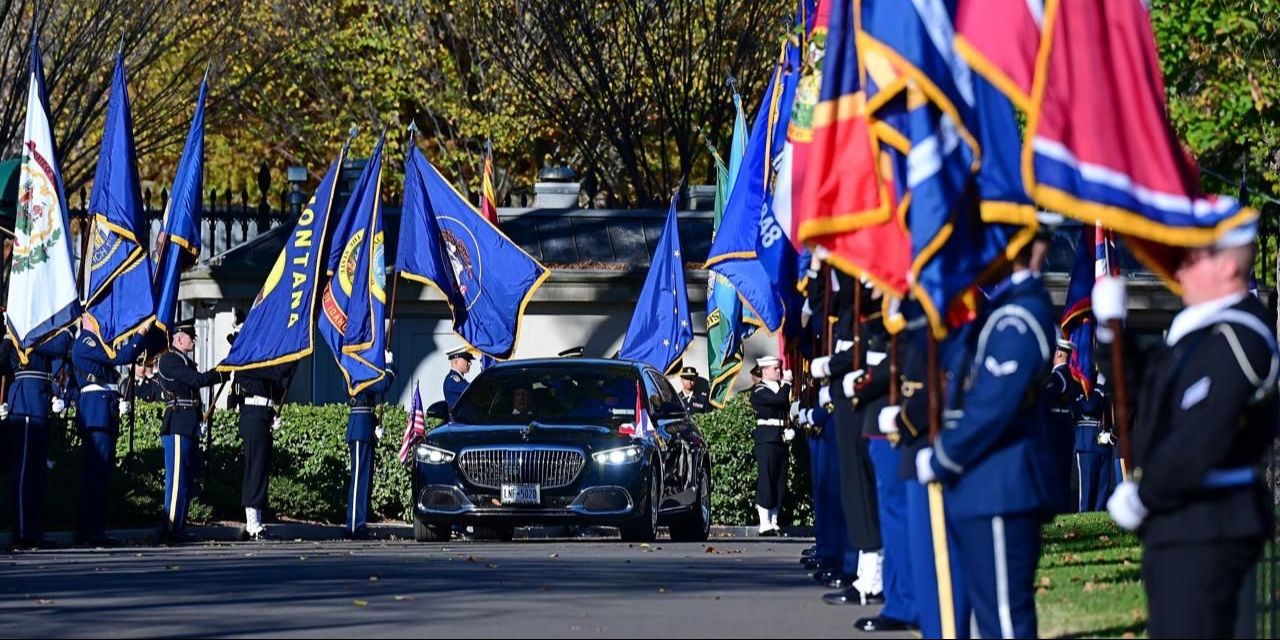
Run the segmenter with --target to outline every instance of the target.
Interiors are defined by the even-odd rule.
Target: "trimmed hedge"
[[[345,434],[348,411],[346,405],[289,405],[283,408],[281,429],[274,433],[270,487],[270,510],[275,518],[340,523],[346,506],[346,487],[349,477],[349,457]],[[717,524],[753,524],[756,520],[754,502],[756,467],[752,453],[754,415],[744,401],[737,397],[722,410],[697,416],[696,421],[710,446],[713,463],[713,510]],[[133,454],[129,456],[127,423],[117,442],[117,469],[111,481],[109,519],[111,527],[159,525],[163,490],[163,449],[158,436],[163,405],[142,402],[137,406]],[[244,519],[239,497],[244,470],[237,412],[217,411],[214,415],[212,452],[202,451],[197,474],[199,489],[189,514],[193,521]],[[52,429],[46,509],[46,530],[75,529],[80,490],[80,440],[70,421],[55,421]],[[409,475],[396,459],[406,417],[403,407],[382,407],[386,432],[377,445],[371,520],[409,520],[411,500]],[[780,520],[798,525],[811,522],[808,454],[802,437],[794,441],[787,502]],[[12,476],[5,475],[3,501],[10,503]],[[0,518],[6,528],[11,528],[12,508],[7,508]]]

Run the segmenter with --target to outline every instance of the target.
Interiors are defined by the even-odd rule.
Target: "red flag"
[[[493,184],[493,168],[492,145],[487,143],[483,167],[481,202],[480,210],[483,217],[494,225],[498,225],[498,217],[495,192]]]
[[[408,464],[413,454],[413,448],[418,440],[425,436],[425,418],[419,388],[415,382],[415,391],[399,453],[398,458],[402,464]]]

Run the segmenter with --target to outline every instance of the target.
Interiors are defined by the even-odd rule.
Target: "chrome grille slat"
[[[536,483],[545,488],[556,488],[569,485],[578,477],[585,463],[585,457],[580,450],[565,448],[530,446],[503,447],[499,446],[462,450],[458,460],[458,467],[468,481],[476,486],[497,490],[502,484],[515,483]]]

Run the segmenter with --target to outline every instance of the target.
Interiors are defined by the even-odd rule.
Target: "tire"
[[[697,501],[692,509],[686,513],[681,515],[671,523],[670,529],[671,540],[679,542],[704,542],[709,539],[712,515],[711,509],[710,472],[705,464],[699,476],[697,488]]]
[[[661,472],[659,466],[655,465],[651,467],[649,495],[645,501],[646,505],[645,510],[633,520],[620,526],[621,538],[623,542],[653,542],[657,536],[658,508],[660,496],[658,476]]]
[[[494,526],[475,526],[474,531],[474,539],[479,540],[509,542],[513,540],[515,527],[502,525]]]
[[[449,525],[438,525],[425,523],[419,517],[415,515],[414,520],[414,539],[418,542],[446,542],[450,540],[452,533],[452,527]]]

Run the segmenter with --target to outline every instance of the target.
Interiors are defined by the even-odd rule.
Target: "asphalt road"
[[[186,637],[253,636],[344,637],[753,637],[776,638],[850,637],[853,618],[875,612],[873,608],[823,605],[822,592],[796,562],[805,541],[726,538],[703,544],[679,544],[661,540],[649,546],[606,540],[533,540],[508,543],[466,542],[419,544],[407,541],[212,543],[171,548],[137,547],[108,550],[64,549],[0,555],[0,637]]]

